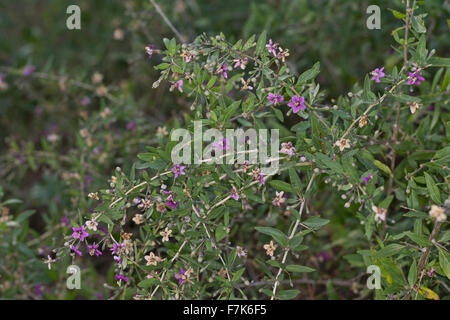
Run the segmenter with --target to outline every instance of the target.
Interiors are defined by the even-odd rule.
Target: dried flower
[[[437,221],[440,222],[446,221],[447,218],[445,213],[445,209],[436,205],[432,205],[430,210],[429,213],[430,217],[431,217]]]
[[[172,230],[171,230],[166,227],[163,232],[162,230],[160,233],[160,234],[163,238],[162,237],[162,242],[166,242],[169,241],[169,237],[171,236]]]
[[[237,246],[236,249],[236,253],[238,257],[246,257],[247,253],[245,249],[239,246]]]
[[[145,216],[142,214],[136,214],[133,218],[132,220],[138,225],[144,223],[145,221]]]
[[[266,244],[262,247],[266,250],[266,254],[271,257],[274,255],[274,251],[276,250],[277,246],[275,245],[274,244],[272,240],[271,240],[269,244]]]
[[[285,203],[286,199],[284,196],[284,191],[280,191],[282,192],[276,192],[276,197],[273,199],[272,204],[275,206],[279,207],[283,204]]]
[[[245,80],[243,79],[245,78],[241,78],[242,88],[240,89],[241,91],[246,90],[253,90],[253,86],[250,86],[251,79]]]
[[[375,213],[375,217],[374,217],[376,222],[381,221],[386,221],[386,217],[387,209],[383,208],[379,208],[374,205],[372,205],[372,209]]]
[[[47,255],[47,260],[46,260],[43,262],[48,264],[48,270],[51,270],[51,264],[55,262],[56,262],[56,260],[51,258],[51,256],[49,255]]]
[[[366,124],[367,126],[368,121],[368,117],[365,115],[363,115],[360,120],[359,123],[359,127],[361,128],[365,126]]]
[[[418,110],[420,106],[418,102],[408,102],[410,103],[406,103],[409,105],[411,114],[413,114]]]
[[[86,221],[86,225],[89,230],[97,231],[98,222],[93,218],[90,220]]]
[[[91,78],[91,81],[95,84],[99,83],[103,81],[103,76],[102,74],[98,72],[94,72]]]
[[[350,148],[350,141],[348,139],[344,139],[344,138],[340,140],[339,140],[334,144],[337,146],[338,146],[341,152],[346,148]]]
[[[157,266],[158,263],[163,261],[165,259],[163,259],[158,256],[157,256],[152,252],[149,253],[151,254],[144,256],[144,258],[147,262],[146,264],[147,266],[152,265]]]
[[[98,192],[92,193],[92,192],[88,194],[88,197],[93,199],[95,200],[99,200]]]
[[[280,47],[279,46],[279,51],[277,55],[277,58],[282,60],[282,62],[285,62],[285,59],[290,55],[289,50],[290,49],[284,49],[284,50]]]

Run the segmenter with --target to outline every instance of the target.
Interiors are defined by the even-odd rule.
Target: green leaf
[[[440,192],[434,180],[433,179],[428,173],[424,172],[425,179],[428,191],[433,202],[441,205],[442,204],[441,199]]]
[[[327,219],[323,219],[317,216],[312,216],[302,223],[313,229],[318,229],[327,224],[331,221]]]
[[[404,246],[399,244],[390,244],[378,251],[374,256],[376,258],[381,258],[388,257],[392,256],[396,254],[402,249],[404,248]]]
[[[423,235],[419,235],[415,233],[409,231],[404,233],[413,241],[417,244],[422,247],[428,247],[432,245],[430,241]]]
[[[266,43],[266,39],[267,35],[266,31],[264,30],[260,35],[258,39],[256,47],[256,52],[255,50],[256,55],[260,55],[264,52]]]
[[[315,155],[316,159],[320,161],[322,163],[327,167],[331,169],[335,172],[342,174],[346,174],[345,173],[342,166],[341,165],[338,160],[332,160],[327,156],[323,154],[320,153],[316,153]]]
[[[394,16],[394,17],[398,19],[402,19],[406,18],[406,14],[403,13],[393,9],[388,8],[390,9],[387,10],[390,10]]]
[[[424,33],[426,32],[426,28],[423,21],[421,17],[417,16],[411,16],[411,22],[414,29],[416,31],[419,33]]]
[[[141,281],[138,283],[138,287],[145,289],[146,289],[155,284],[159,282],[159,280],[155,278],[151,278],[149,279],[145,279]]]
[[[408,283],[412,286],[416,283],[417,279],[417,268],[416,261],[414,260],[410,267],[408,275]]]
[[[297,81],[297,85],[305,83],[310,80],[315,78],[320,72],[320,62],[316,62],[313,66],[313,67],[307,70],[300,75]]]
[[[392,176],[392,173],[389,167],[381,162],[377,160],[373,160],[372,163],[379,169],[383,172],[390,176]]]
[[[271,180],[268,184],[277,190],[279,190],[287,192],[295,192],[290,184],[285,182],[286,181],[278,180]]]
[[[294,289],[290,290],[285,290],[279,291],[278,296],[279,299],[284,300],[289,300],[295,298],[301,291],[299,290]]]
[[[450,280],[450,263],[448,258],[448,254],[441,250],[439,250],[439,263],[442,269],[442,270],[448,279]]]
[[[445,67],[450,68],[450,58],[433,57],[428,60],[428,62],[433,65],[431,66],[438,67]]]
[[[288,239],[286,235],[282,232],[281,231],[274,228],[268,227],[255,227],[255,228],[257,231],[270,236],[273,237],[274,240],[280,244],[285,247],[287,247],[288,243]]]
[[[216,228],[215,233],[216,241],[218,241],[218,242],[225,238],[227,234],[225,227],[223,224],[219,224]]]
[[[21,223],[23,221],[27,219],[36,212],[34,211],[36,210],[26,210],[18,215],[15,220],[17,223]]]
[[[242,268],[235,272],[233,276],[232,281],[233,282],[239,281],[245,270],[245,267]]]
[[[302,192],[301,191],[301,181],[299,177],[295,168],[291,167],[290,169],[289,167],[289,174],[291,183],[295,188],[298,193]]]
[[[252,35],[247,41],[244,45],[242,50],[245,51],[252,47],[254,45],[255,35]]]
[[[288,265],[286,268],[287,271],[294,272],[302,273],[303,272],[312,272],[316,271],[316,269],[305,266],[297,265]]]
[[[364,85],[363,96],[364,100],[369,101],[370,101],[371,97],[371,81],[367,74],[365,78]]]

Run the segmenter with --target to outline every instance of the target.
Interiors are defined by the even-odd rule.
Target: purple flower
[[[130,121],[127,125],[127,127],[126,125],[127,130],[134,130],[136,127],[136,122],[134,121]]]
[[[113,255],[118,254],[119,254],[122,248],[124,248],[124,244],[122,243],[116,244],[118,243],[114,243],[112,248],[110,250]]]
[[[178,91],[182,93],[183,91],[183,87],[182,89],[183,84],[183,80],[181,79],[177,81],[174,85],[178,90]]]
[[[272,42],[272,39],[270,39],[268,44],[266,44],[266,47],[269,53],[272,53],[275,57],[277,54],[277,52],[278,44]]]
[[[84,184],[86,188],[93,180],[89,175],[85,175],[84,180]]]
[[[381,78],[385,77],[385,73],[383,72],[384,68],[383,66],[380,70],[380,68],[376,68],[375,70],[371,72],[372,77],[371,80],[375,80],[376,83],[379,83]]]
[[[238,193],[237,194],[237,189],[234,187],[233,187],[231,192],[230,197],[234,199],[234,200],[238,200],[240,197]]]
[[[300,110],[304,110],[306,107],[304,103],[305,100],[303,96],[299,97],[296,95],[294,95],[291,100],[288,104],[288,106],[292,108],[294,113],[296,113]]]
[[[178,206],[179,202],[175,202],[171,199],[170,199],[166,201],[166,204],[169,206],[173,209],[174,209]]]
[[[292,142],[288,141],[290,142],[280,144],[283,147],[281,148],[280,153],[287,154],[290,156],[292,156],[295,152],[296,150],[292,143]]]
[[[81,250],[80,252],[75,246],[71,245],[70,248],[71,250],[79,256],[82,256]]]
[[[150,44],[148,44],[145,48],[145,50],[149,57],[150,58],[152,57],[154,50],[154,45]]]
[[[29,76],[35,71],[35,67],[32,65],[27,65],[23,70],[23,75],[28,76]]]
[[[227,65],[224,63],[220,65],[219,65],[216,70],[217,75],[218,74],[222,74],[223,78],[227,79],[228,77],[227,73],[228,69]]]
[[[421,76],[420,76],[418,71],[416,71],[412,73],[410,71],[408,78],[408,85],[420,85],[421,83],[421,81],[425,81],[425,78]]]
[[[124,276],[125,275],[121,274],[119,275],[115,275],[115,279],[116,281],[121,280],[125,281],[123,282],[128,282],[129,278]]]
[[[178,285],[181,285],[186,279],[185,273],[187,272],[180,267],[180,271],[179,273],[175,275],[175,277],[178,281]]]
[[[88,247],[89,253],[92,257],[93,255],[98,256],[102,255],[102,253],[99,249],[98,251],[99,245],[96,245],[95,242],[91,245],[88,245]]]
[[[229,147],[227,143],[228,141],[228,139],[227,138],[223,138],[221,143],[219,142],[214,142],[212,145],[217,148],[221,149],[226,150],[230,149],[230,145]]]
[[[122,260],[121,260],[120,256],[113,256],[114,261],[116,261],[120,266],[122,264]]]
[[[72,226],[73,232],[72,237],[76,239],[80,239],[80,241],[83,241],[86,237],[90,236],[89,235],[85,230],[84,226],[79,227],[81,228],[73,227]]]
[[[284,100],[283,96],[280,94],[276,95],[272,93],[269,93],[267,98],[271,103],[271,104],[275,105],[283,102]]]
[[[68,227],[70,225],[70,221],[68,217],[66,216],[64,216],[64,217],[60,219],[61,226],[62,225],[66,227]]]
[[[80,104],[84,106],[86,105],[89,105],[91,103],[91,99],[87,96],[85,96],[81,99]]]
[[[42,297],[43,293],[43,286],[45,286],[41,283],[37,283],[39,284],[36,284],[34,288],[35,288],[35,293],[40,297]]]
[[[364,180],[366,186],[367,186],[369,182],[372,178],[372,174],[370,172],[369,175],[366,177],[361,178]]]
[[[239,68],[239,67],[243,70],[244,70],[248,62],[248,58],[246,57],[242,58],[238,58],[233,60],[234,63],[235,61],[234,68]]]
[[[98,226],[98,230],[102,231],[105,235],[106,233],[107,235],[108,231],[104,226]]]
[[[171,170],[174,174],[174,178],[176,178],[180,175],[185,175],[185,172],[183,171],[185,168],[186,167],[182,165],[178,165],[178,164],[174,166]]]
[[[319,261],[323,262],[324,263],[328,262],[330,259],[330,258],[327,252],[323,251],[319,253],[318,256]]]
[[[166,205],[170,206],[173,209],[175,209],[179,203],[180,202],[174,202],[173,199],[173,193],[172,191],[168,191],[162,190],[162,192],[168,195],[166,203]]]
[[[264,179],[264,177],[262,173],[260,173],[259,176],[259,180],[262,185],[264,185],[265,184]]]

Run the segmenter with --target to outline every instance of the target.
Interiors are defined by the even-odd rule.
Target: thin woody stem
[[[294,236],[300,223],[300,219],[305,205],[306,199],[303,199],[302,203],[299,210],[299,219],[297,219],[295,225],[290,234],[288,238],[288,240],[292,239]],[[279,283],[278,279],[281,274],[282,270],[282,268],[280,267],[275,278],[273,288],[271,300],[274,300],[276,295],[277,288],[279,284]],[[310,188],[315,177],[315,173],[314,172],[311,178],[305,191],[305,195],[307,193]],[[286,248],[283,256],[281,264],[284,264],[287,258],[287,256],[289,252],[289,248]]]
[[[186,41],[185,37],[176,29],[164,13],[160,7],[154,0],[150,0],[151,3],[155,8],[158,14],[162,17],[165,22],[174,33],[177,37],[182,43],[185,43]]]

